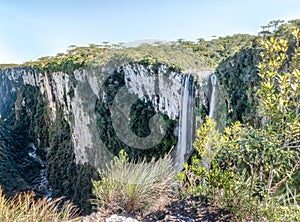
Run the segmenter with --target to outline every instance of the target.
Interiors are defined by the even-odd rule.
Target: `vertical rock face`
[[[194,125],[194,87],[193,78],[189,75],[184,75],[181,73],[169,71],[167,65],[159,66],[156,75],[152,67],[145,67],[138,64],[135,64],[130,66],[125,66],[125,78],[126,86],[130,92],[136,94],[142,99],[146,94],[154,105],[156,111],[166,114],[170,119],[179,119],[178,136],[178,141],[175,149],[173,153],[174,157],[174,161],[176,169],[181,170],[185,161],[187,161],[193,150],[192,143],[193,145]]]
[[[184,77],[182,74],[174,71],[170,71],[166,65],[162,65],[156,68],[152,66],[143,66],[139,64],[131,64],[124,67],[126,87],[130,93],[137,94],[139,98],[145,98],[146,95],[152,103],[154,107],[156,112],[160,112],[166,114],[169,118],[174,119],[178,118],[179,116],[181,105],[181,90],[182,86],[181,82],[183,81]]]
[[[39,73],[31,69],[16,69],[0,70],[0,114],[4,117],[11,115],[15,116],[14,126],[19,125],[18,131],[33,139],[25,142],[34,143],[37,147],[37,151],[47,163],[49,183],[52,188],[54,196],[63,195],[86,207],[91,187],[90,180],[93,174],[91,167],[96,168],[102,166],[113,157],[113,153],[108,149],[99,132],[99,123],[103,121],[105,126],[107,120],[99,117],[99,109],[105,109],[109,116],[110,106],[108,102],[108,92],[103,89],[104,85],[113,86],[116,82],[108,78],[113,72],[122,77],[124,85],[130,94],[134,94],[144,102],[151,102],[155,111],[166,115],[172,120],[179,120],[178,142],[175,160],[177,168],[180,169],[192,150],[194,110],[193,112],[194,96],[193,79],[189,76],[179,72],[165,65],[143,65],[135,63],[120,65],[117,69],[111,70],[102,68],[100,74],[95,70],[89,71],[82,69],[76,70],[72,73],[59,72],[45,73]],[[20,132],[27,128],[29,132]]]
[[[11,69],[1,70],[0,68],[0,113],[3,119],[4,118],[5,118],[11,114],[12,110],[14,107],[14,103],[17,97],[17,95],[19,88],[23,83],[23,79],[21,73],[21,69]]]

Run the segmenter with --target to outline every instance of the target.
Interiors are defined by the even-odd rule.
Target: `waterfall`
[[[29,156],[38,162],[39,162],[40,166],[41,166],[40,175],[34,182],[34,186],[33,189],[46,196],[51,197],[52,193],[51,188],[49,187],[47,178],[48,174],[46,167],[46,163],[36,154],[37,149],[35,145],[32,143],[29,145],[32,149],[32,151],[28,153]]]
[[[193,88],[193,78],[189,75],[185,76],[182,82],[181,95],[181,102],[179,122],[178,135],[178,142],[176,147],[175,158],[175,166],[177,170],[182,170],[184,162],[187,160],[188,156],[193,150],[192,146],[193,142],[193,122],[194,118],[193,107],[193,101],[194,97]]]
[[[210,78],[212,86],[212,90],[210,102],[209,109],[209,117],[212,118],[213,118],[214,111],[215,107],[215,88],[217,80],[216,76],[214,73]]]
[[[217,81],[217,78],[215,74],[212,74],[210,77],[210,79],[212,87],[212,91],[210,100],[209,109],[209,117],[212,118],[213,118],[215,107],[215,89]],[[207,147],[208,151],[208,155],[202,157],[202,161],[204,165],[207,169],[210,169],[211,157],[212,154],[210,153],[212,152],[210,148]],[[203,181],[203,184],[206,184],[206,181]]]

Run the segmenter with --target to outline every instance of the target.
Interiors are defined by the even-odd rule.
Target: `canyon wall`
[[[28,153],[34,153],[39,156],[40,161],[31,160],[39,167],[34,173],[44,172],[45,177],[45,166],[47,171],[49,186],[54,197],[63,195],[85,209],[90,209],[89,201],[91,190],[91,178],[97,178],[96,168],[103,166],[122,149],[129,153],[131,158],[137,158],[144,155],[150,158],[157,157],[167,152],[173,147],[174,164],[178,169],[182,168],[183,162],[187,160],[192,151],[192,142],[194,127],[194,97],[200,94],[195,93],[194,81],[192,77],[164,64],[150,65],[135,63],[126,63],[113,67],[108,66],[79,68],[71,72],[60,71],[50,72],[27,68],[19,68],[0,70],[0,111],[4,125],[12,127],[15,133],[19,133],[22,137],[20,148],[28,157]],[[118,93],[122,88],[126,89],[123,93],[130,96],[134,95],[134,101],[124,105],[130,105],[135,108],[127,109],[128,113],[121,117],[113,108],[116,97],[124,98]],[[140,134],[140,142],[132,147],[130,142],[122,140],[116,127],[116,120],[120,127],[124,125],[130,130],[140,129],[135,134]],[[160,137],[153,137],[153,130],[159,131]],[[45,163],[44,166],[39,166],[39,162]],[[151,143],[142,143],[148,139]],[[38,148],[33,151],[31,147]],[[202,104],[207,108],[208,104]]]

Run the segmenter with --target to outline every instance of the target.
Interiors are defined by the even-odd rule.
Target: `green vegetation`
[[[258,102],[257,91],[260,86],[261,77],[258,74],[258,67],[262,59],[259,55],[262,49],[260,42],[264,37],[255,37],[251,43],[252,47],[244,47],[232,56],[227,57],[220,62],[216,68],[215,73],[219,82],[219,86],[220,98],[217,102],[216,110],[220,110],[215,115],[215,119],[217,120],[219,129],[223,129],[227,126],[236,121],[240,121],[242,123],[246,123],[255,126],[260,124],[260,119],[257,113]],[[274,38],[282,38],[288,40],[288,45],[287,54],[289,58],[294,51],[294,47],[296,43],[292,33],[295,28],[300,28],[300,20],[292,20],[276,26],[276,29],[264,38],[276,37]],[[275,21],[271,23],[273,28]]]
[[[42,72],[64,71],[70,74],[76,69],[80,67],[99,66],[104,66],[108,64],[113,65],[117,65],[111,63],[117,62],[121,65],[121,62],[138,62],[142,64],[150,64],[154,65],[160,63],[166,64],[177,69],[192,70],[202,69],[208,67],[203,57],[194,53],[192,49],[173,42],[172,44],[158,44],[156,45],[144,44],[138,47],[128,48],[119,48],[108,45],[92,45],[85,47],[72,47],[65,53],[59,53],[54,57],[43,57],[34,62],[27,62],[22,65],[26,67],[33,67]],[[119,58],[116,60],[113,58]]]
[[[25,68],[32,67],[42,73],[46,72],[48,73],[62,71],[72,74],[74,70],[80,67],[101,66],[111,62],[112,58],[120,57],[122,62],[138,62],[142,64],[150,64],[154,65],[159,63],[168,65],[176,69],[187,70],[191,72],[216,67],[219,63],[221,61],[237,52],[244,47],[252,47],[252,41],[257,37],[245,34],[237,34],[232,36],[222,37],[208,41],[201,38],[199,38],[197,42],[186,41],[182,39],[178,39],[178,41],[166,43],[157,42],[153,44],[143,44],[137,47],[126,47],[122,44],[110,44],[106,42],[100,45],[92,44],[88,46],[78,47],[74,45],[69,46],[69,48],[66,53],[57,53],[57,55],[52,57],[47,56],[39,58],[38,60],[33,62],[31,61],[20,65],[14,64],[4,64],[0,65],[2,69],[18,67],[23,67]]]
[[[3,69],[10,69],[15,68],[20,66],[20,64],[0,64],[0,68]]]
[[[226,59],[220,63],[215,72],[220,84],[220,91],[223,93],[222,98],[218,102],[216,109],[220,111],[215,116],[222,129],[233,122],[238,121],[254,125],[259,121],[256,114],[256,110],[258,103],[257,97],[255,95],[259,87],[260,77],[258,74],[257,66],[260,60],[259,55],[260,51],[258,43],[253,44],[253,48],[243,49],[234,55]]]
[[[252,47],[252,42],[258,37],[245,34],[236,34],[232,36],[221,37],[207,41],[200,37],[196,43],[194,43],[189,41],[185,41],[180,39],[177,42],[185,47],[193,49],[193,51],[203,57],[209,66],[210,67],[215,67],[223,60],[233,55],[243,48],[248,48]]]
[[[19,192],[29,190],[33,185],[33,180],[37,177],[39,173],[40,167],[39,163],[33,159],[28,155],[30,148],[23,145],[24,138],[11,127],[7,126],[5,121],[0,120],[0,176],[0,183],[2,188],[6,195],[11,196]]]
[[[111,213],[127,213],[137,215],[137,214],[142,215],[151,212],[168,203],[172,193],[171,187],[173,183],[173,177],[174,173],[172,160],[170,156],[168,155],[156,161],[152,159],[151,163],[144,160],[136,162],[129,161],[127,154],[122,150],[121,150],[118,157],[116,157],[108,164],[106,169],[99,170],[99,174],[102,180],[97,181],[93,181],[93,192],[95,199],[91,201],[97,206],[98,210],[107,210]]]
[[[198,195],[205,195],[210,203],[224,208],[231,214],[233,219],[239,221],[243,220],[266,221],[300,221],[300,202],[299,183],[294,181],[299,181],[300,163],[300,144],[299,140],[300,132],[299,106],[300,84],[299,56],[300,50],[299,46],[300,32],[297,28],[293,32],[294,41],[290,42],[284,39],[277,39],[272,37],[261,41],[260,63],[258,72],[261,79],[259,89],[256,93],[259,103],[257,114],[261,122],[254,127],[237,122],[224,129],[223,134],[217,131],[215,122],[208,118],[203,126],[197,132],[197,138],[194,144],[197,154],[192,159],[192,163],[185,166],[186,170],[178,175],[187,181],[184,186],[186,192]],[[288,54],[289,46],[294,49],[294,53]]]
[[[75,206],[68,202],[67,202],[62,205],[61,199],[51,200],[47,198],[43,198],[35,201],[34,193],[30,192],[18,194],[17,196],[10,198],[4,196],[1,187],[0,189],[0,221],[11,222],[31,222],[35,221],[44,222],[70,221],[68,222],[76,221],[80,221],[80,217],[78,217],[79,210]]]

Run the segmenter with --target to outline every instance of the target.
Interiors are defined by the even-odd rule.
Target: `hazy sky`
[[[25,61],[34,60],[41,56],[54,55],[59,52],[65,52],[69,45],[75,44],[79,46],[91,43],[99,44],[104,41],[108,41],[112,43],[133,41],[143,39],[175,40],[181,38],[194,41],[200,37],[210,39],[212,35],[223,36],[239,33],[257,34],[261,26],[275,19],[282,19],[286,20],[300,18],[300,0],[104,0],[16,0],[0,0],[0,63],[20,63]]]

